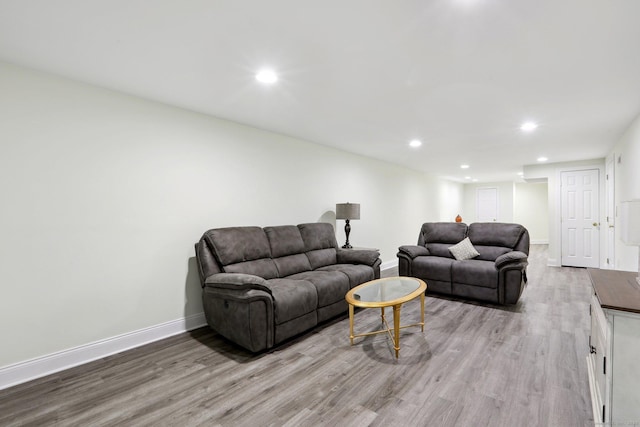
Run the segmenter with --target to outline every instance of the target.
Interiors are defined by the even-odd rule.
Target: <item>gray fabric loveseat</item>
[[[503,223],[470,223],[423,223],[418,239],[418,245],[400,246],[398,254],[400,275],[416,277],[425,280],[428,286],[427,291],[486,301],[499,304],[515,304],[521,295],[527,282],[526,273],[529,250],[529,233],[522,225]],[[471,244],[471,253],[467,255],[470,259],[456,259],[451,250],[453,246],[461,242],[467,238]]]
[[[319,323],[346,312],[348,307],[344,297],[350,289],[360,284],[380,277],[380,260],[378,251],[366,250],[343,250],[338,247],[333,226],[328,222],[268,227],[236,227],[213,229],[206,232],[195,246],[203,295],[204,312],[209,326],[227,339],[253,352],[265,350],[314,327]]]

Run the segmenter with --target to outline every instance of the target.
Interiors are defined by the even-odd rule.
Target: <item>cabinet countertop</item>
[[[602,308],[636,313],[640,313],[640,287],[636,281],[637,273],[624,271],[596,269],[589,268],[588,271],[597,297]]]

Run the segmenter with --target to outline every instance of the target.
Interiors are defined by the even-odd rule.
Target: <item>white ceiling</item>
[[[543,155],[556,162],[604,157],[640,111],[640,0],[631,0],[261,0],[0,0],[0,60],[51,72],[77,80],[247,124],[463,181],[466,175],[484,182],[516,179],[516,173]],[[271,66],[281,75],[278,84],[266,88],[255,81],[254,74],[262,66]],[[537,120],[540,128],[528,135],[518,129],[524,120]],[[407,143],[416,137],[425,143],[418,149],[411,149]],[[459,167],[463,162],[471,166],[466,172]]]

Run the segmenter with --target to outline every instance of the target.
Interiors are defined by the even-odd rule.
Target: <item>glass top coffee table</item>
[[[394,343],[395,354],[398,359],[400,350],[399,341],[399,329],[415,326],[420,326],[424,332],[424,301],[427,284],[422,280],[410,277],[389,277],[366,282],[352,289],[346,294],[345,298],[349,306],[350,340],[352,346],[355,338],[383,333],[388,333]],[[384,329],[360,334],[354,334],[354,307],[371,308],[381,308],[381,316]],[[421,312],[421,322],[404,326],[400,326],[400,310],[403,303],[414,299],[420,296]],[[385,307],[393,307],[393,333],[385,317]]]

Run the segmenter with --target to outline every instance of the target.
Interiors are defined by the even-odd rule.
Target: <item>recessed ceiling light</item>
[[[548,158],[543,156],[536,159],[538,160],[536,161],[540,162],[544,162],[548,161]]]
[[[464,169],[468,169],[470,166],[467,164],[463,164],[459,166],[461,167],[460,168]]]
[[[423,143],[419,140],[416,139],[412,140],[409,143],[410,146],[416,148],[416,147],[420,147],[422,144]]]
[[[471,177],[469,176],[465,176],[466,181],[467,180],[471,180]]]
[[[255,77],[257,81],[258,81],[265,84],[272,84],[278,81],[278,77],[275,72],[271,69],[262,69],[257,73]]]
[[[518,172],[517,175],[519,176],[523,176],[523,172]]]
[[[472,182],[478,182],[478,179],[473,179]]]
[[[528,122],[526,122],[521,125],[520,129],[525,132],[530,132],[534,130],[538,127],[537,123],[530,121]]]

